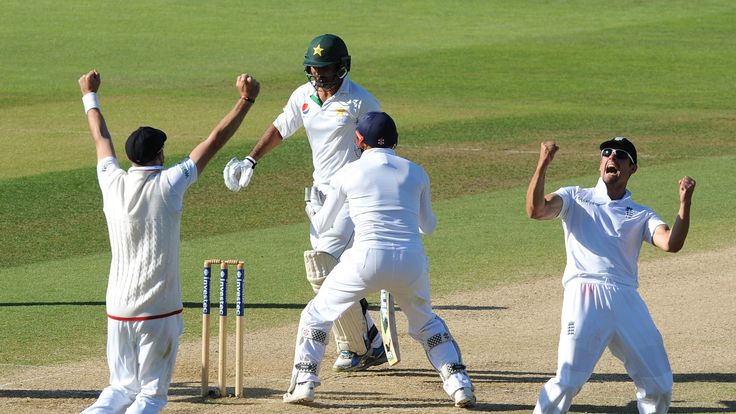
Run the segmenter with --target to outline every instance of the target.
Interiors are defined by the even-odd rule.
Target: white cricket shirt
[[[359,158],[360,154],[355,142],[355,130],[359,117],[370,111],[380,111],[379,102],[367,91],[346,76],[337,92],[325,102],[320,105],[315,88],[308,82],[296,89],[292,94],[282,112],[273,123],[285,140],[304,126],[311,148],[314,169],[313,178],[315,186],[328,186],[332,176],[343,166]]]
[[[360,159],[342,168],[332,179],[330,191],[323,207],[312,219],[314,226],[320,233],[329,229],[341,207],[347,200],[351,219],[355,225],[355,246],[379,247],[418,247],[422,245],[420,233],[428,234],[434,231],[437,222],[431,207],[431,195],[428,175],[419,165],[396,155],[393,149],[375,148],[364,152]]]
[[[179,269],[179,254],[180,224],[184,193],[197,178],[196,164],[188,158],[167,170],[160,166],[132,167],[126,172],[120,168],[116,158],[108,157],[99,161],[97,168],[98,179],[103,197],[103,208],[107,222],[112,256],[106,297],[107,313],[114,318],[130,318],[160,316],[182,309]]]
[[[645,206],[634,203],[628,190],[621,200],[610,200],[605,184],[600,177],[595,188],[563,187],[555,192],[564,202],[559,216],[562,220],[566,248],[567,262],[563,277],[563,285],[575,277],[629,286],[638,287],[638,259],[642,242],[652,243],[652,238],[656,227],[665,223],[653,210]]]

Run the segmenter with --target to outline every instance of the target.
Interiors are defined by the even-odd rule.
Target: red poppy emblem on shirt
[[[305,116],[309,111],[309,104],[306,102],[305,101],[302,105],[302,112]]]

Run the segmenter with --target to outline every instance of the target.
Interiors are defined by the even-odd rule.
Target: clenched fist
[[[98,90],[101,82],[100,74],[94,69],[79,77],[79,83],[80,89],[83,95],[94,92],[95,94]]]

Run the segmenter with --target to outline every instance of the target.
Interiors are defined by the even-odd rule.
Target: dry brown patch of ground
[[[321,371],[323,383],[317,390],[318,400],[311,406],[289,406],[281,403],[281,396],[288,384],[296,325],[246,333],[246,399],[227,398],[205,401],[199,398],[199,342],[182,344],[166,413],[182,413],[379,412],[431,413],[463,411],[453,407],[442,391],[438,376],[430,367],[421,348],[406,335],[405,321],[400,316],[399,324],[403,361],[394,368],[379,367],[363,373],[337,374],[330,371],[331,360],[336,356],[331,347]],[[641,291],[665,340],[675,377],[672,412],[736,412],[736,348],[734,344],[736,297],[736,246],[717,251],[663,256],[640,264]],[[436,312],[445,319],[459,343],[475,384],[478,403],[475,412],[531,412],[541,385],[554,373],[562,289],[559,275],[488,289],[479,286],[476,290],[435,298]],[[91,404],[107,381],[106,362],[101,358],[87,363],[12,369],[0,383],[0,413],[77,413]],[[633,385],[626,375],[621,363],[607,352],[599,363],[591,380],[576,398],[571,411],[605,413],[635,412]]]

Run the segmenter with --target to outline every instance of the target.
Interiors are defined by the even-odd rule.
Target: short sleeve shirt
[[[634,287],[638,287],[638,269],[637,264],[642,242],[652,243],[652,237],[657,226],[666,224],[651,208],[634,203],[628,190],[621,200],[611,200],[608,196],[605,184],[600,178],[595,188],[563,187],[555,192],[564,202],[559,216],[563,225],[567,259],[563,280],[563,285],[574,278],[582,278]]]
[[[360,153],[355,143],[355,128],[361,115],[373,111],[380,111],[380,104],[368,91],[351,81],[347,75],[336,93],[325,102],[320,104],[315,88],[309,83],[305,83],[293,92],[282,112],[273,123],[285,140],[304,126],[312,151],[313,171],[313,178],[315,186],[328,186],[331,178],[341,167],[359,158]]]
[[[131,167],[127,172],[122,170],[113,156],[99,161],[97,168],[98,181],[103,194],[103,208],[107,223],[112,256],[109,274],[106,301],[108,315],[115,317],[151,317],[182,309],[179,269],[179,251],[180,223],[184,193],[197,178],[196,164],[188,158],[176,165],[167,169],[159,166]]]

